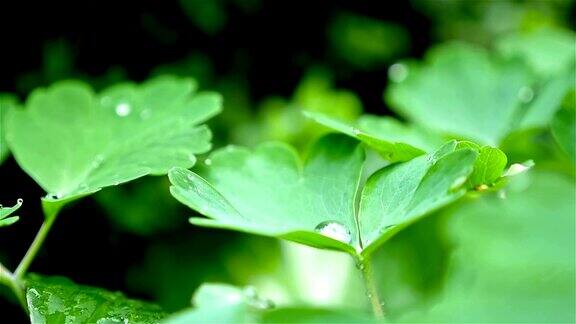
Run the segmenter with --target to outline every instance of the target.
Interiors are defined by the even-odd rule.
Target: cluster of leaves
[[[366,280],[368,294],[377,317],[382,310],[370,265],[380,248],[421,219],[437,212],[467,216],[448,229],[460,246],[455,253],[453,273],[432,309],[414,309],[412,314],[391,314],[394,320],[482,321],[535,319],[572,320],[568,304],[575,299],[546,286],[550,281],[555,286],[573,283],[574,269],[565,259],[567,246],[574,246],[570,233],[558,235],[567,242],[549,241],[556,227],[566,229],[575,222],[568,203],[575,179],[538,170],[528,190],[521,177],[504,190],[510,177],[528,169],[532,163],[523,164],[505,149],[509,139],[535,130],[550,133],[563,157],[558,158],[574,167],[574,86],[573,33],[548,30],[501,39],[493,53],[481,47],[457,43],[445,44],[431,50],[423,62],[405,61],[390,66],[391,86],[385,91],[385,99],[406,122],[390,117],[359,115],[361,109],[356,97],[311,77],[295,94],[297,121],[307,118],[306,126],[294,133],[316,139],[308,147],[292,137],[289,142],[269,141],[250,148],[232,145],[217,149],[199,164],[196,156],[211,151],[211,130],[203,124],[221,111],[222,101],[218,93],[196,92],[195,82],[186,78],[162,76],[140,84],[120,83],[96,93],[82,81],[65,81],[34,90],[22,105],[10,96],[0,97],[2,159],[8,154],[8,146],[19,166],[47,192],[42,202],[46,220],[30,250],[14,273],[0,267],[0,281],[11,287],[17,296],[25,288],[24,303],[33,323],[72,322],[162,322],[171,323],[210,322],[370,322],[374,319],[362,311],[274,305],[250,288],[243,289],[221,284],[205,284],[195,293],[192,308],[170,316],[156,306],[126,298],[121,294],[75,284],[67,279],[27,275],[27,270],[62,207],[107,187],[119,185],[148,175],[169,175],[171,196],[204,217],[190,217],[191,224],[279,238],[318,248],[344,252],[352,256]],[[542,261],[526,263],[527,256],[508,246],[510,231],[494,231],[494,224],[502,223],[523,224],[515,239],[524,248],[541,251]],[[538,300],[533,291],[517,300],[518,287],[524,287],[524,282],[555,267],[562,270],[554,278],[536,283],[534,290],[545,295]],[[524,275],[520,284],[504,282],[491,274],[506,271],[515,275],[531,264],[537,269]],[[22,205],[20,200],[14,207],[0,209],[0,226],[12,225],[19,219],[11,215]],[[475,266],[483,269],[473,290],[464,284]],[[546,203],[557,207],[557,216],[542,227]],[[505,313],[498,303],[514,300],[515,314]],[[529,304],[549,302],[551,306],[525,311]],[[454,205],[459,200],[477,197],[482,193],[488,194],[471,202]],[[477,248],[485,244],[504,250],[493,256],[493,248]],[[540,229],[547,234],[543,240],[533,238]],[[342,104],[335,114],[324,107]],[[559,245],[558,253],[542,256]],[[555,51],[540,50],[553,44]],[[550,195],[556,189],[561,195]]]

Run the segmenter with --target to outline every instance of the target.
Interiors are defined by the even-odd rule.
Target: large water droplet
[[[326,221],[320,223],[315,227],[315,231],[325,236],[339,241],[345,243],[349,244],[351,242],[352,238],[351,232],[342,224],[338,222],[334,221]]]
[[[524,86],[520,88],[517,95],[519,100],[524,103],[529,103],[534,97],[534,92],[532,88],[527,86]]]
[[[403,81],[407,78],[409,74],[409,70],[407,66],[404,64],[400,63],[396,63],[392,65],[391,65],[388,70],[388,77],[394,82],[398,83]]]
[[[115,111],[118,116],[123,117],[128,116],[131,112],[132,108],[131,107],[128,103],[121,103],[116,106]]]

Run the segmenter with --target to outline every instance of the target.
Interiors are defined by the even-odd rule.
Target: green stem
[[[39,250],[42,246],[56,218],[55,216],[46,218],[37,234],[25,255],[18,266],[14,274],[17,279],[22,279],[25,275],[28,269],[35,258]]]
[[[11,289],[24,311],[28,312],[28,308],[24,294],[24,288],[22,282],[17,278],[6,268],[0,263],[0,282],[6,286]]]
[[[361,256],[358,256],[356,261],[364,282],[366,291],[366,294],[370,301],[374,315],[379,322],[384,318],[385,314],[383,309],[383,305],[379,297],[377,287],[374,278],[372,270],[370,261],[366,259]]]

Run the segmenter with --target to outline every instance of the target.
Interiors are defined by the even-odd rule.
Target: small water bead
[[[209,159],[207,159],[204,161],[205,165],[210,166],[212,165],[212,160],[208,158]]]
[[[23,199],[19,198],[18,200],[17,198],[17,204],[22,204],[23,203]],[[0,206],[1,208],[1,204]]]
[[[125,117],[129,115],[131,113],[132,109],[132,107],[127,103],[121,103],[117,105],[115,109],[116,114],[121,117]]]
[[[394,63],[396,64],[391,65],[388,70],[388,76],[393,82],[398,83],[402,82],[403,81],[407,78],[409,74],[409,70],[408,68],[405,64],[399,63]]]
[[[342,224],[338,222],[334,221],[325,221],[320,223],[315,227],[315,231],[322,235],[347,244],[351,243],[352,237],[351,232]]]
[[[146,119],[150,118],[151,117],[151,113],[150,109],[145,109],[140,112],[140,118],[145,120]]]
[[[275,307],[274,303],[270,300],[259,296],[255,288],[251,286],[249,286],[244,289],[244,295],[246,298],[249,305],[255,308],[264,310],[273,308]]]
[[[527,86],[524,86],[519,89],[517,96],[520,101],[524,103],[528,103],[532,101],[534,97],[534,92],[532,88]]]

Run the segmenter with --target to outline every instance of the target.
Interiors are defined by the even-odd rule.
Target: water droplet
[[[18,200],[17,198],[17,204],[22,204],[23,203],[23,199],[19,198]],[[1,204],[0,206],[1,208]]]
[[[208,158],[209,159],[207,159],[204,161],[205,165],[209,166],[212,165],[212,160]]]
[[[449,189],[449,191],[455,191],[459,189],[466,183],[467,179],[467,177],[465,176],[460,176],[453,181]]]
[[[121,103],[116,106],[115,111],[118,116],[123,117],[128,116],[131,112],[132,108],[131,107],[128,103]]]
[[[501,200],[507,199],[507,192],[505,190],[501,190],[499,191],[498,191],[497,195],[499,199],[503,199]]]
[[[394,82],[398,83],[403,81],[407,78],[409,74],[409,70],[407,66],[404,64],[400,63],[396,63],[392,65],[391,65],[388,70],[388,77]]]
[[[528,103],[532,101],[534,97],[534,92],[532,88],[527,86],[524,86],[519,89],[517,96],[520,101],[524,103]]]
[[[273,302],[270,300],[259,296],[255,288],[251,286],[249,286],[244,289],[244,296],[246,297],[248,304],[255,308],[264,310],[273,308],[275,306]]]
[[[349,244],[351,242],[352,238],[351,232],[342,224],[334,221],[326,221],[320,223],[315,227],[315,231],[323,235],[341,242]]]
[[[352,130],[353,134],[357,135],[361,133],[361,131],[357,128],[353,128]]]
[[[110,105],[111,101],[111,98],[109,96],[105,96],[100,99],[101,105],[106,106]]]
[[[142,119],[146,119],[150,118],[151,114],[151,113],[150,109],[145,109],[140,112],[140,118]]]

